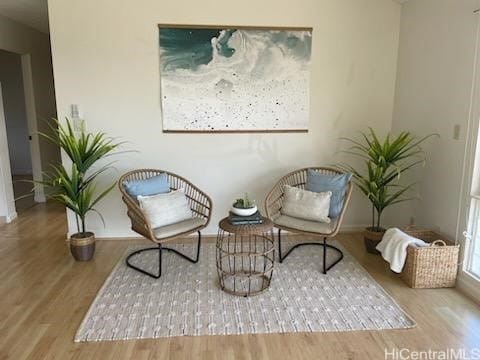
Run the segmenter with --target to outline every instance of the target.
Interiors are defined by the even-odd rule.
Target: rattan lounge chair
[[[193,263],[198,263],[201,240],[201,231],[209,224],[212,210],[212,202],[209,196],[185,179],[175,174],[166,171],[153,169],[141,169],[129,172],[123,175],[119,180],[118,184],[122,194],[122,198],[127,207],[127,214],[131,221],[131,226],[132,230],[157,244],[157,246],[136,251],[132,253],[127,257],[126,262],[127,266],[154,278],[160,278],[162,271],[162,250],[170,251],[180,256]],[[153,229],[149,224],[144,213],[139,206],[136,200],[127,193],[124,187],[125,181],[145,179],[161,174],[166,173],[171,190],[184,189],[194,217],[188,220],[173,224]],[[198,233],[197,249],[195,258],[189,257],[172,248],[163,247],[163,244],[174,239],[188,235],[195,232]],[[159,265],[158,270],[158,274],[153,274],[130,263],[130,259],[134,256],[145,251],[158,251]]]
[[[292,172],[281,178],[267,196],[265,203],[266,214],[274,223],[278,230],[278,240],[279,260],[281,262],[295,249],[301,246],[310,245],[317,245],[323,247],[323,273],[325,273],[343,259],[343,254],[341,250],[333,245],[327,244],[327,238],[332,238],[337,234],[341,226],[345,211],[348,205],[352,189],[351,181],[346,188],[344,202],[340,214],[337,219],[332,219],[331,223],[322,223],[295,218],[282,214],[281,210],[284,198],[284,185],[288,185],[304,189],[306,184],[307,170],[310,169],[325,174],[341,174],[341,172],[334,169],[321,167],[315,167],[311,168],[305,168]],[[282,255],[281,242],[281,231],[283,230],[300,234],[309,235],[323,238],[323,242],[309,242],[296,244],[284,255]],[[328,266],[326,264],[326,259],[327,249],[331,249],[336,252],[339,256],[333,263]]]

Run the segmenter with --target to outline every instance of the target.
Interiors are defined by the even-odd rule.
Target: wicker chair
[[[162,259],[162,250],[170,251],[180,256],[193,263],[198,263],[201,240],[201,230],[209,224],[212,210],[212,202],[209,196],[185,179],[175,174],[166,171],[153,169],[142,169],[129,172],[120,177],[118,184],[122,194],[122,198],[127,206],[127,214],[131,221],[131,229],[158,245],[157,246],[136,251],[132,253],[127,257],[126,262],[127,266],[147,275],[157,279],[161,277]],[[128,181],[146,179],[160,174],[166,173],[171,190],[184,189],[194,217],[191,219],[177,223],[153,229],[149,224],[144,213],[137,203],[136,199],[132,198],[126,191],[123,184]],[[195,258],[189,257],[172,248],[163,247],[163,243],[192,233],[198,232],[197,250]],[[158,274],[153,274],[130,263],[130,259],[134,256],[145,251],[158,251],[159,265],[158,270]]]
[[[289,173],[278,181],[270,192],[266,197],[265,206],[267,217],[270,218],[278,229],[278,238],[279,260],[281,262],[295,249],[301,246],[310,245],[317,245],[323,247],[323,273],[325,273],[343,259],[343,254],[341,250],[334,246],[326,243],[327,238],[332,238],[337,234],[341,226],[345,211],[349,201],[352,189],[352,184],[350,181],[346,189],[344,201],[340,214],[337,219],[332,219],[330,224],[299,219],[281,214],[284,197],[284,185],[288,185],[304,189],[306,184],[307,170],[311,169],[323,174],[340,174],[342,173],[334,169],[321,167],[314,167],[310,168],[305,168]],[[293,246],[286,254],[282,256],[281,241],[281,230],[323,238],[323,242],[314,242],[300,243]],[[331,264],[327,268],[326,263],[326,254],[327,248],[331,249],[338,253],[339,257]]]

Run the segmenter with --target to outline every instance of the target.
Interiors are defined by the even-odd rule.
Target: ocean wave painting
[[[304,131],[308,130],[309,106],[309,68],[311,55],[312,29],[221,28],[177,26],[159,26],[161,90],[164,132],[281,131]]]

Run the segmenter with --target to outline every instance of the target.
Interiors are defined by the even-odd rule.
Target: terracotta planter
[[[372,231],[371,227],[367,228],[366,228],[363,234],[364,236],[364,242],[367,252],[373,254],[379,255],[380,253],[376,248],[376,247],[380,241],[381,241],[386,230],[382,228],[378,231]]]
[[[90,232],[86,232],[84,233],[77,233],[72,235],[70,239],[70,247],[71,253],[75,260],[80,261],[88,261],[92,259],[94,254],[95,248],[95,238],[94,233]]]

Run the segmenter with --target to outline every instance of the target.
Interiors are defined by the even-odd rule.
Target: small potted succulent
[[[240,216],[250,216],[256,213],[258,209],[255,203],[255,200],[251,200],[248,196],[248,193],[245,193],[244,197],[236,199],[232,206],[231,211],[233,213]]]

